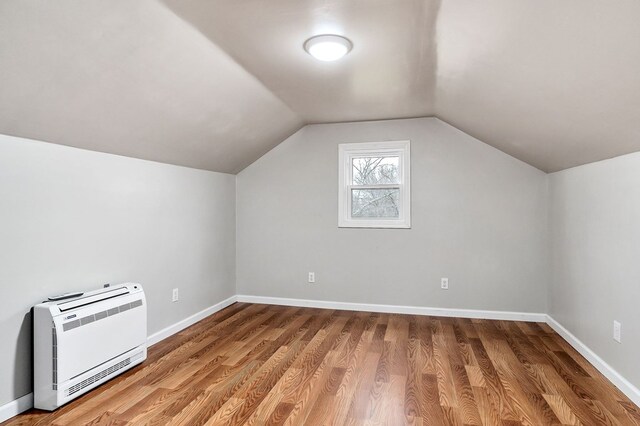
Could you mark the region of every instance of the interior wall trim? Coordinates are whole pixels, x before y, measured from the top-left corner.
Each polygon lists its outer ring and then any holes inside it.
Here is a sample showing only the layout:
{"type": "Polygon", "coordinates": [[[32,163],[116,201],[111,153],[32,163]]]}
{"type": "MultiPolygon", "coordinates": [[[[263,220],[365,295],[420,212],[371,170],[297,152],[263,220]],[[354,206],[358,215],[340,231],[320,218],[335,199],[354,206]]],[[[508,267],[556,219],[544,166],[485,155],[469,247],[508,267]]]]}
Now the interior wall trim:
{"type": "Polygon", "coordinates": [[[371,312],[437,316],[479,319],[509,320],[531,322],[546,322],[547,315],[543,313],[535,313],[485,310],[457,309],[414,306],[371,304],[342,302],[286,298],[244,295],[237,295],[238,302],[304,307],[371,312]]]}
{"type": "Polygon", "coordinates": [[[147,345],[149,347],[192,325],[213,314],[229,306],[237,301],[237,296],[234,295],[193,315],[167,327],[147,337],[147,345]]]}
{"type": "MultiPolygon", "coordinates": [[[[456,309],[410,306],[354,303],[273,297],[242,295],[234,295],[218,303],[153,334],[148,337],[148,346],[151,346],[211,315],[231,305],[236,302],[330,309],[335,309],[385,313],[390,313],[483,319],[506,320],[536,322],[546,322],[551,327],[584,357],[589,362],[636,404],[640,406],[640,390],[609,365],[592,350],[548,314],[504,311],[456,309]]],[[[0,406],[0,423],[33,407],[33,394],[30,393],[0,406]]]]}
{"type": "MultiPolygon", "coordinates": [[[[147,337],[147,346],[151,346],[159,342],[209,316],[227,307],[236,302],[237,298],[235,295],[222,301],[186,318],[147,337]]],[[[33,393],[30,393],[0,406],[0,423],[23,412],[33,408],[33,393]]]]}
{"type": "Polygon", "coordinates": [[[622,375],[601,358],[591,349],[552,317],[547,314],[547,323],[552,328],[587,360],[591,364],[598,370],[622,392],[637,405],[640,406],[640,390],[630,382],[622,375]]]}
{"type": "Polygon", "coordinates": [[[548,314],[501,311],[455,309],[409,306],[351,303],[302,299],[241,295],[237,295],[237,302],[268,304],[329,309],[336,309],[371,312],[422,315],[483,319],[506,320],[533,322],[545,322],[564,339],[632,401],[640,407],[640,390],[601,358],[591,349],[548,314]]]}
{"type": "Polygon", "coordinates": [[[0,422],[3,422],[33,407],[33,393],[30,393],[17,399],[0,406],[0,422]]]}

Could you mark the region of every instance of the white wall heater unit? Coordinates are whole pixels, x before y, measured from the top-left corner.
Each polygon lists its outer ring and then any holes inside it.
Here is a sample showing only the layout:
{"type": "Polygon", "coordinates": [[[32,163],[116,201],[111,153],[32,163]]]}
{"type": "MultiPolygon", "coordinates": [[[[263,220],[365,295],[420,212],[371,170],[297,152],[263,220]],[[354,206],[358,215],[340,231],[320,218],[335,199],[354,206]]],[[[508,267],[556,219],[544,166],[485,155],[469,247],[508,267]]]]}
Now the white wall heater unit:
{"type": "Polygon", "coordinates": [[[34,332],[34,406],[39,409],[53,410],[138,364],[144,361],[147,355],[147,306],[144,292],[141,284],[127,283],[108,287],[63,300],[45,302],[35,306],[33,314],[34,332]]]}

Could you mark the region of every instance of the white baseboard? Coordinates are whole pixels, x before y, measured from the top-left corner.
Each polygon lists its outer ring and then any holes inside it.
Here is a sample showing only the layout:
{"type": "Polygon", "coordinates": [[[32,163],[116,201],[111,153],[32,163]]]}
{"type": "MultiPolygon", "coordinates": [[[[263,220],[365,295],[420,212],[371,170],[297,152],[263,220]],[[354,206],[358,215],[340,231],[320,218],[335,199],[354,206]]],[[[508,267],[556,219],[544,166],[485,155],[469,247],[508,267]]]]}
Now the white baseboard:
{"type": "MultiPolygon", "coordinates": [[[[148,336],[147,343],[149,347],[168,337],[223,309],[237,301],[237,297],[235,295],[197,313],[153,334],[148,336]]],[[[6,404],[0,406],[0,422],[4,421],[32,408],[33,406],[33,393],[28,394],[6,404]]]]}
{"type": "Polygon", "coordinates": [[[440,308],[413,306],[370,304],[340,302],[300,299],[269,297],[244,295],[237,295],[238,302],[317,308],[386,313],[408,314],[479,319],[510,320],[532,322],[546,322],[547,315],[542,313],[533,313],[502,311],[459,309],[440,308]]]}
{"type": "Polygon", "coordinates": [[[237,302],[303,307],[387,313],[439,316],[484,319],[524,321],[531,322],[546,322],[551,327],[620,390],[637,405],[640,406],[640,390],[626,379],[559,323],[547,314],[515,312],[440,308],[393,305],[351,303],[327,301],[244,295],[237,295],[237,302]]]}
{"type": "Polygon", "coordinates": [[[549,315],[547,315],[547,323],[589,362],[630,399],[637,405],[640,406],[640,390],[631,383],[601,358],[592,350],[558,322],[549,315]]]}
{"type": "Polygon", "coordinates": [[[222,301],[195,314],[161,330],[149,336],[148,337],[147,342],[148,346],[151,346],[182,330],[211,315],[223,309],[237,301],[237,296],[234,295],[225,300],[222,301]]]}
{"type": "Polygon", "coordinates": [[[30,393],[15,400],[1,406],[0,407],[0,422],[4,422],[4,421],[21,413],[33,407],[33,395],[34,394],[30,393]]]}
{"type": "MultiPolygon", "coordinates": [[[[290,306],[359,311],[452,317],[480,319],[508,320],[534,322],[546,322],[561,336],[628,397],[636,404],[640,406],[640,390],[627,380],[570,332],[547,314],[518,312],[440,308],[411,306],[353,303],[299,299],[241,295],[235,295],[218,303],[149,336],[147,345],[151,346],[236,302],[267,304],[290,306]]],[[[33,394],[30,393],[0,407],[0,423],[33,407],[33,394]]]]}

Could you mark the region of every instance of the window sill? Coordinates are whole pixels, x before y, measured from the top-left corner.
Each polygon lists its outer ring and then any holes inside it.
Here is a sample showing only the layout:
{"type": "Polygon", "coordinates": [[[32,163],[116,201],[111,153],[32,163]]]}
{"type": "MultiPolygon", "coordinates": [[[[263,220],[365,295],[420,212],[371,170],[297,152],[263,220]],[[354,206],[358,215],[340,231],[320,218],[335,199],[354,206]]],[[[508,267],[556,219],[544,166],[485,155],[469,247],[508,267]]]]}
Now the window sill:
{"type": "Polygon", "coordinates": [[[392,221],[394,222],[377,220],[373,221],[354,221],[340,221],[338,225],[339,228],[362,228],[385,229],[411,229],[411,224],[407,222],[403,221],[392,221]]]}

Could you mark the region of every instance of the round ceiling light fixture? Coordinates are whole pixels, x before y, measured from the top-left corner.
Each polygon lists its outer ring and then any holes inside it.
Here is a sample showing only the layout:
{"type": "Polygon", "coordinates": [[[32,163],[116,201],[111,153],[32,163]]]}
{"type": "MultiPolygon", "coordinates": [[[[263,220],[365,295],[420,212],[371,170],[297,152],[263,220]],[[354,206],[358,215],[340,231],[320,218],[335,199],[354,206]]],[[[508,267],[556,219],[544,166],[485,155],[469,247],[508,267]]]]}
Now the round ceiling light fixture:
{"type": "Polygon", "coordinates": [[[350,51],[353,46],[350,40],[344,37],[337,35],[319,35],[310,38],[304,42],[304,49],[312,56],[316,59],[322,61],[334,61],[340,59],[350,51]]]}

